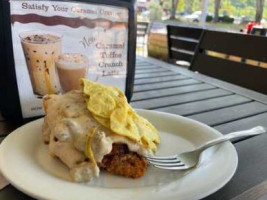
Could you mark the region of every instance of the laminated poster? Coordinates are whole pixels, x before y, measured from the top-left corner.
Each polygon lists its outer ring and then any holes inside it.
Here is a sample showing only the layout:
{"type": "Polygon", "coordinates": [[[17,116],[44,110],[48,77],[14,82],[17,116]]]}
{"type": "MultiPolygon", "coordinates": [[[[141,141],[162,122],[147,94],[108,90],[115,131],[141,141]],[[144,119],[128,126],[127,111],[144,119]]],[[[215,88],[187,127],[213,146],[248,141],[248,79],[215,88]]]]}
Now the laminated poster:
{"type": "Polygon", "coordinates": [[[126,86],[127,69],[128,27],[129,9],[106,5],[76,2],[62,1],[33,1],[11,0],[10,5],[12,38],[15,64],[16,75],[23,118],[38,116],[43,114],[42,105],[42,97],[47,94],[57,94],[64,93],[73,89],[79,89],[79,79],[85,77],[91,80],[117,87],[124,91],[126,86]]]}

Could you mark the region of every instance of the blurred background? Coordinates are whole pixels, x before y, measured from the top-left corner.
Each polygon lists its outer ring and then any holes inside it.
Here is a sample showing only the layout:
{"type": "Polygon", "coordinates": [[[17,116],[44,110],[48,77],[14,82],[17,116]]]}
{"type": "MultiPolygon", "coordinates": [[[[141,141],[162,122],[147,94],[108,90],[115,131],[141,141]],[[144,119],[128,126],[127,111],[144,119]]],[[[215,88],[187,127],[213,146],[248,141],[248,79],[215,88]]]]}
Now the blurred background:
{"type": "MultiPolygon", "coordinates": [[[[262,25],[267,27],[267,5],[264,0],[208,0],[207,3],[206,26],[216,29],[217,28],[222,28],[229,29],[233,31],[239,31],[244,28],[247,23],[255,21],[261,23],[262,25]]],[[[206,1],[196,0],[137,0],[138,17],[138,21],[147,21],[178,22],[194,24],[199,24],[201,17],[203,9],[203,4],[206,1]]]]}
{"type": "MultiPolygon", "coordinates": [[[[166,34],[166,25],[183,25],[228,32],[237,32],[247,34],[251,34],[251,30],[256,27],[267,30],[267,3],[263,0],[137,0],[137,18],[138,22],[145,22],[149,25],[146,27],[146,35],[143,37],[141,33],[136,35],[140,36],[137,39],[137,54],[145,56],[149,53],[155,53],[156,50],[149,51],[148,43],[153,43],[153,38],[157,38],[156,45],[161,46],[165,44],[167,40],[165,36],[161,36],[166,34]]],[[[160,56],[161,57],[165,58],[167,52],[163,51],[160,56]]],[[[142,24],[138,26],[142,28],[142,24]]],[[[159,57],[157,56],[150,55],[154,57],[159,57]]]]}

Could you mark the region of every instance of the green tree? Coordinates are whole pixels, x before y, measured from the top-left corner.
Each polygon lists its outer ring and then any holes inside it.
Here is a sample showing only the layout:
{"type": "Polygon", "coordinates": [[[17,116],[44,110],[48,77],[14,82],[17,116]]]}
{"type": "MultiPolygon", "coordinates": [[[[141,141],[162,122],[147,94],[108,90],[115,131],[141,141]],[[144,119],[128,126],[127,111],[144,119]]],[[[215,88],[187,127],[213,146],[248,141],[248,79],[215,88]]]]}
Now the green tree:
{"type": "Polygon", "coordinates": [[[179,1],[180,0],[172,0],[172,4],[171,11],[170,19],[175,19],[176,17],[176,12],[179,1]]]}
{"type": "Polygon", "coordinates": [[[263,14],[264,2],[264,0],[256,0],[256,10],[255,21],[257,22],[261,22],[263,14]]]}
{"type": "Polygon", "coordinates": [[[163,1],[162,5],[163,9],[166,9],[171,10],[172,6],[172,0],[167,0],[163,1]]]}
{"type": "Polygon", "coordinates": [[[192,11],[194,0],[186,0],[185,5],[186,3],[186,8],[185,8],[187,12],[192,13],[192,11]]]}
{"type": "Polygon", "coordinates": [[[263,14],[263,18],[267,18],[267,3],[265,3],[264,6],[263,14]]]}
{"type": "Polygon", "coordinates": [[[198,1],[194,0],[192,4],[192,10],[194,11],[198,11],[202,10],[203,2],[202,1],[204,0],[196,0],[198,1]]]}
{"type": "Polygon", "coordinates": [[[219,10],[221,6],[221,0],[215,0],[214,7],[214,22],[218,22],[219,20],[219,10]]]}
{"type": "Polygon", "coordinates": [[[149,19],[152,21],[161,21],[162,19],[163,10],[161,6],[158,3],[152,2],[149,5],[149,19]]]}

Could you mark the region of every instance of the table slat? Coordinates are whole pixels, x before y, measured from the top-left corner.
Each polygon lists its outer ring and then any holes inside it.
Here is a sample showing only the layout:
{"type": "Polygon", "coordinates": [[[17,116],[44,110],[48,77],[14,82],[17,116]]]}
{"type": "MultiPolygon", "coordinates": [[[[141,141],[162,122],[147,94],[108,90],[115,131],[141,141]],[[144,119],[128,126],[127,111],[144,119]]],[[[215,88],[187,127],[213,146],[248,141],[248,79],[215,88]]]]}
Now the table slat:
{"type": "Polygon", "coordinates": [[[162,68],[160,66],[150,65],[152,66],[148,65],[145,65],[141,66],[136,66],[135,70],[137,71],[138,70],[151,69],[155,69],[162,68]]]}
{"type": "Polygon", "coordinates": [[[267,127],[267,113],[264,113],[260,114],[242,119],[227,123],[225,123],[221,125],[215,126],[214,128],[223,133],[228,133],[240,130],[240,128],[243,129],[247,129],[256,126],[261,125],[267,127]]]}
{"type": "Polygon", "coordinates": [[[136,67],[136,69],[149,68],[156,68],[160,66],[157,66],[150,63],[140,63],[142,64],[137,64],[136,67]]]}
{"type": "Polygon", "coordinates": [[[192,85],[181,87],[165,89],[154,90],[150,91],[134,93],[133,95],[132,102],[135,101],[141,100],[154,98],[168,96],[180,94],[184,94],[197,91],[200,91],[213,89],[216,87],[211,85],[205,84],[198,84],[196,85],[192,85]]]}
{"type": "Polygon", "coordinates": [[[267,165],[267,134],[263,134],[235,144],[236,149],[238,153],[239,161],[237,170],[235,174],[228,184],[217,192],[204,199],[205,200],[228,200],[233,198],[239,195],[248,190],[254,186],[259,184],[266,180],[267,180],[267,175],[266,171],[267,165]]]}
{"type": "Polygon", "coordinates": [[[138,63],[147,62],[146,58],[141,56],[137,56],[136,59],[136,63],[138,63]]]}
{"type": "Polygon", "coordinates": [[[179,73],[183,75],[188,76],[194,79],[202,81],[208,84],[211,84],[217,87],[228,90],[232,91],[234,93],[250,98],[259,102],[261,102],[267,104],[267,95],[256,92],[239,86],[214,78],[207,76],[202,74],[196,73],[187,69],[170,64],[156,59],[150,58],[144,58],[145,61],[150,63],[151,65],[155,65],[160,66],[163,68],[165,68],[177,73],[179,73]]]}
{"type": "Polygon", "coordinates": [[[228,91],[219,89],[215,89],[213,90],[203,91],[191,93],[184,94],[182,95],[178,95],[158,98],[154,99],[150,99],[141,101],[132,102],[131,105],[136,108],[140,108],[153,109],[165,106],[175,105],[183,103],[189,103],[187,102],[197,101],[210,98],[219,97],[229,95],[233,94],[232,93],[228,91]]]}
{"type": "Polygon", "coordinates": [[[246,98],[239,95],[231,95],[229,96],[221,97],[205,100],[189,103],[180,105],[170,106],[162,108],[157,109],[157,110],[170,113],[186,116],[187,115],[191,115],[203,112],[209,111],[226,107],[240,104],[245,103],[253,101],[247,98],[246,98]]]}
{"type": "Polygon", "coordinates": [[[250,102],[252,103],[241,104],[243,105],[234,106],[217,110],[189,116],[191,118],[204,123],[211,126],[214,126],[229,122],[240,119],[240,118],[244,118],[259,114],[265,112],[267,112],[267,105],[257,102],[250,102]]]}
{"type": "Polygon", "coordinates": [[[137,74],[135,75],[135,79],[145,78],[149,78],[158,77],[171,75],[175,74],[179,74],[180,73],[176,73],[171,71],[167,71],[168,72],[151,73],[153,74],[147,73],[149,74],[137,74]]]}
{"type": "Polygon", "coordinates": [[[135,86],[136,88],[136,85],[151,83],[157,83],[170,81],[177,80],[189,79],[191,78],[181,75],[173,75],[175,76],[170,76],[158,77],[154,78],[142,79],[138,79],[134,81],[135,86]]]}
{"type": "Polygon", "coordinates": [[[238,196],[230,200],[266,200],[267,198],[267,181],[265,181],[261,183],[245,192],[238,196]]]}
{"type": "Polygon", "coordinates": [[[0,199],[3,200],[35,200],[35,199],[30,197],[23,193],[18,190],[11,185],[8,185],[8,186],[4,188],[4,189],[0,191],[0,199]]]}
{"type": "Polygon", "coordinates": [[[141,64],[148,63],[146,61],[142,60],[136,60],[136,65],[141,64]]]}
{"type": "Polygon", "coordinates": [[[199,84],[202,82],[192,79],[187,79],[183,80],[179,80],[166,82],[152,83],[140,85],[135,85],[134,88],[134,92],[139,92],[151,90],[167,88],[183,86],[188,85],[199,84]]]}
{"type": "Polygon", "coordinates": [[[135,71],[135,74],[140,74],[149,73],[153,73],[164,72],[169,71],[169,70],[162,68],[154,68],[152,69],[139,69],[135,71]]]}

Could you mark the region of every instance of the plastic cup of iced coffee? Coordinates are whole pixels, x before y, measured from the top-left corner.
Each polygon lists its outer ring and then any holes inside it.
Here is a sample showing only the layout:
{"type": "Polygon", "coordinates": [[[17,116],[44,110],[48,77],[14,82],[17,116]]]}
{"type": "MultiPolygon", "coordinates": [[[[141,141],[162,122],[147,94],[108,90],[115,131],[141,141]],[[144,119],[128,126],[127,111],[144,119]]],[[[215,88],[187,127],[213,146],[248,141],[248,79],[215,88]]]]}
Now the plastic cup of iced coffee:
{"type": "Polygon", "coordinates": [[[86,78],[88,69],[89,66],[87,57],[85,55],[78,53],[64,53],[57,58],[55,62],[61,88],[63,93],[65,93],[71,90],[80,89],[80,78],[86,78]]]}
{"type": "Polygon", "coordinates": [[[21,42],[24,54],[26,61],[29,74],[33,90],[33,93],[39,97],[41,97],[47,94],[56,94],[60,92],[60,88],[55,68],[55,59],[60,55],[62,50],[61,43],[62,36],[56,33],[41,31],[27,31],[29,32],[24,32],[20,34],[21,42]]]}

